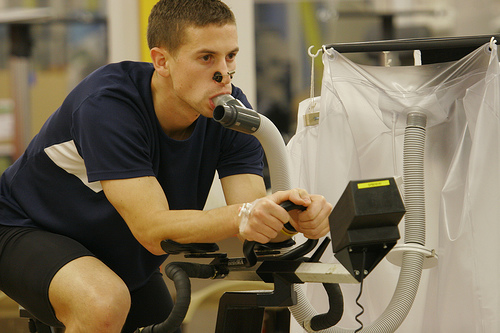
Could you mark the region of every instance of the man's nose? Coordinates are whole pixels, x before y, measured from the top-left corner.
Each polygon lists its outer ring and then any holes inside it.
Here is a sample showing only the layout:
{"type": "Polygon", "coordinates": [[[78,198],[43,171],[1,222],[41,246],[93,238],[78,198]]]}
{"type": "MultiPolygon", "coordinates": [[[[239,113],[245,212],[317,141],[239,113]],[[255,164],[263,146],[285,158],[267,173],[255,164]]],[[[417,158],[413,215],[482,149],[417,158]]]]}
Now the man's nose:
{"type": "Polygon", "coordinates": [[[223,74],[220,72],[219,71],[215,72],[212,78],[215,81],[219,83],[223,83],[225,85],[230,83],[235,71],[233,70],[234,71],[230,71],[225,74],[223,74]]]}

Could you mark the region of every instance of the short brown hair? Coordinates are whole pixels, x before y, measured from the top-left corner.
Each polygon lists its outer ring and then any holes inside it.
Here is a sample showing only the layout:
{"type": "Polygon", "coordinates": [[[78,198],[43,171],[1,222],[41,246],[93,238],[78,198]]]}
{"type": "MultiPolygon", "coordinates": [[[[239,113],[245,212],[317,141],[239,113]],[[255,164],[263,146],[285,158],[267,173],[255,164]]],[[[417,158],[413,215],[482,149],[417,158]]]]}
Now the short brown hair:
{"type": "Polygon", "coordinates": [[[185,30],[188,26],[202,27],[213,24],[221,26],[227,24],[236,24],[234,15],[227,5],[219,0],[159,0],[151,11],[148,22],[147,37],[149,50],[155,47],[166,47],[169,52],[175,53],[182,44],[185,30]]]}

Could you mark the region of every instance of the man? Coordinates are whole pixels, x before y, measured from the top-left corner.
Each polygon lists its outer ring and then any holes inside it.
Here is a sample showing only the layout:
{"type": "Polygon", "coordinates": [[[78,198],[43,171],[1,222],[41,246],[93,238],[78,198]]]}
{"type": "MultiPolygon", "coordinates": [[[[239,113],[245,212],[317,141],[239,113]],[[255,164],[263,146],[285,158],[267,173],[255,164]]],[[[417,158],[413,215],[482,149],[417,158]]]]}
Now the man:
{"type": "Polygon", "coordinates": [[[332,207],[323,197],[298,189],[276,193],[267,197],[262,176],[262,148],[255,138],[223,128],[212,119],[214,96],[230,93],[248,105],[244,94],[230,83],[238,47],[235,20],[229,8],[218,0],[160,0],[152,10],[147,34],[153,63],[126,62],[104,66],[85,79],[70,93],[61,106],[49,119],[18,161],[2,175],[0,186],[0,289],[49,325],[64,325],[67,332],[133,332],[136,328],[163,321],[171,310],[172,302],[158,268],[166,257],[159,244],[164,239],[185,243],[215,242],[238,234],[241,238],[259,242],[280,241],[287,237],[281,230],[291,216],[277,204],[287,200],[306,206],[306,210],[293,216],[292,224],[307,237],[318,238],[329,232],[327,219],[332,207]],[[227,203],[226,207],[202,211],[216,169],[219,174],[227,203]],[[213,79],[217,72],[222,74],[222,79],[213,79]]]}

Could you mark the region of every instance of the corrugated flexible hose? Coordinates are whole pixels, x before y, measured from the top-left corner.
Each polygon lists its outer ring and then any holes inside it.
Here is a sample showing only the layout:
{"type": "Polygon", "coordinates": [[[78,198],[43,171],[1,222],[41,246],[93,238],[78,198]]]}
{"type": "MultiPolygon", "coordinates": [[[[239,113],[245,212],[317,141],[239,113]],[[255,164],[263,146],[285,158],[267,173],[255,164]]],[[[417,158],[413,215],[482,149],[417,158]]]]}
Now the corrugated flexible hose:
{"type": "MultiPolygon", "coordinates": [[[[405,244],[412,243],[425,245],[425,198],[424,175],[424,156],[426,128],[426,115],[420,111],[408,112],[407,121],[407,126],[405,130],[403,160],[404,192],[406,210],[405,223],[405,244]]],[[[383,333],[394,332],[401,324],[409,313],[415,298],[420,281],[424,257],[423,253],[407,251],[403,255],[402,266],[395,292],[387,308],[378,319],[368,326],[364,327],[360,332],[376,332],[383,333]]],[[[296,321],[309,332],[342,333],[356,331],[352,329],[347,329],[335,327],[319,331],[313,331],[310,327],[310,319],[317,315],[317,311],[313,308],[300,285],[294,285],[297,293],[297,305],[289,308],[296,321]]]]}

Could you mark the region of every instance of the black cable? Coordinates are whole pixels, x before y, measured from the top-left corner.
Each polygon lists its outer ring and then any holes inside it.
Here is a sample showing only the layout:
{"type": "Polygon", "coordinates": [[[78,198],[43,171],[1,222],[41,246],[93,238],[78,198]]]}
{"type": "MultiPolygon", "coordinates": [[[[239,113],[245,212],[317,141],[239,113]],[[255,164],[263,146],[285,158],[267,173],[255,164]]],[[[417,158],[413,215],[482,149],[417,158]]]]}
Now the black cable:
{"type": "MultiPolygon", "coordinates": [[[[335,283],[323,283],[323,286],[327,293],[329,301],[329,311],[326,313],[317,315],[311,318],[310,324],[312,331],[319,331],[327,329],[337,324],[342,317],[344,310],[344,306],[343,295],[339,284],[335,283]]],[[[319,261],[325,250],[331,241],[330,237],[326,237],[322,242],[316,251],[307,262],[319,262],[319,261]]]]}
{"type": "Polygon", "coordinates": [[[324,283],[323,285],[327,293],[329,301],[329,311],[326,313],[317,315],[312,318],[311,317],[310,326],[313,331],[319,331],[327,329],[335,325],[339,322],[342,317],[344,309],[343,299],[343,295],[339,284],[335,283],[324,283]]]}
{"type": "Polygon", "coordinates": [[[361,311],[357,314],[355,318],[356,320],[360,325],[360,327],[353,332],[355,333],[360,332],[363,328],[363,323],[359,318],[364,312],[364,308],[360,302],[359,301],[361,297],[363,290],[363,285],[365,274],[365,270],[366,256],[367,248],[364,248],[363,251],[362,261],[361,274],[360,290],[357,298],[356,299],[356,304],[360,307],[361,311]]]}
{"type": "Polygon", "coordinates": [[[190,278],[210,278],[216,275],[216,271],[214,266],[201,264],[182,262],[170,262],[165,268],[165,275],[174,282],[175,287],[177,294],[177,298],[172,310],[168,317],[164,322],[148,326],[138,330],[135,332],[148,333],[171,333],[177,330],[183,322],[189,307],[191,299],[191,289],[190,278]]]}

